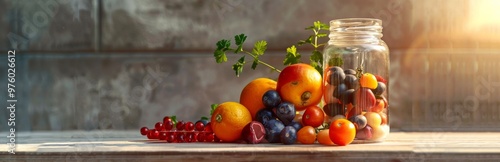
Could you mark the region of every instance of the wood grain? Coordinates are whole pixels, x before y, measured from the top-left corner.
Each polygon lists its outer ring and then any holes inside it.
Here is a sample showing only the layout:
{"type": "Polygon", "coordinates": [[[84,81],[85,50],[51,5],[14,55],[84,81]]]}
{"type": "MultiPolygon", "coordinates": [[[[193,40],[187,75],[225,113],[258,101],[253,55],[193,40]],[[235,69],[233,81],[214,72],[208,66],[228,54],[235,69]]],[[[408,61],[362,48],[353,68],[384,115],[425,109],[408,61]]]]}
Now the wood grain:
{"type": "Polygon", "coordinates": [[[0,155],[7,161],[13,160],[20,161],[24,160],[45,161],[122,161],[235,161],[307,161],[311,160],[320,161],[430,161],[493,161],[500,158],[500,133],[468,133],[426,132],[392,132],[384,142],[376,143],[351,144],[343,147],[337,146],[324,146],[319,144],[307,145],[258,144],[254,145],[229,143],[168,143],[160,141],[147,140],[136,131],[92,131],[88,132],[76,131],[68,131],[64,132],[18,132],[16,155],[8,155],[5,144],[0,144],[0,155]]]}

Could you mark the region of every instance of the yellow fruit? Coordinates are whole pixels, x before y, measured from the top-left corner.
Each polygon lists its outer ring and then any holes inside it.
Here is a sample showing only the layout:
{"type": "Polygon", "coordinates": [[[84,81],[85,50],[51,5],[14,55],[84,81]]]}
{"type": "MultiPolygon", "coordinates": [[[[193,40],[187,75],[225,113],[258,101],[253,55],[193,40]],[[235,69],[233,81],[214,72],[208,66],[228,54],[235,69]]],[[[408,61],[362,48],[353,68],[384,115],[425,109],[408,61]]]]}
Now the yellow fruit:
{"type": "Polygon", "coordinates": [[[380,126],[382,122],[382,118],[381,117],[378,113],[374,112],[367,112],[363,115],[365,116],[367,120],[367,124],[371,126],[373,128],[378,127],[380,126]]]}
{"type": "Polygon", "coordinates": [[[253,120],[254,119],[257,112],[265,107],[262,101],[262,98],[265,92],[269,90],[276,90],[276,85],[277,85],[276,81],[266,78],[257,78],[246,85],[242,91],[240,97],[240,103],[246,107],[250,113],[253,120]]]}
{"type": "Polygon", "coordinates": [[[325,129],[318,132],[317,137],[317,139],[320,144],[327,145],[334,145],[334,144],[329,135],[329,129],[325,129]]]}
{"type": "Polygon", "coordinates": [[[211,127],[216,136],[223,141],[233,142],[237,140],[241,137],[242,131],[245,126],[252,121],[250,113],[244,106],[239,103],[235,102],[226,102],[217,106],[213,113],[211,117],[211,127]]]}
{"type": "Polygon", "coordinates": [[[373,74],[369,73],[364,73],[361,77],[359,81],[362,88],[363,87],[372,89],[376,89],[378,85],[377,79],[376,78],[373,74]]]}

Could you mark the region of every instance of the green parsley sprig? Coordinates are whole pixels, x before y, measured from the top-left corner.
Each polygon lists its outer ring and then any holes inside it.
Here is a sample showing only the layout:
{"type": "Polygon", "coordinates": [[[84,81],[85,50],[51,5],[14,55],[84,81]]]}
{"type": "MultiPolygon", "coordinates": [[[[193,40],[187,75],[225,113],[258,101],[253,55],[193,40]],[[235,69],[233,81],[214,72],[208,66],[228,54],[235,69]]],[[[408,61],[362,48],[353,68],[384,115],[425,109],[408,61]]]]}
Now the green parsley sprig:
{"type": "Polygon", "coordinates": [[[315,21],[312,26],[305,28],[305,30],[309,30],[313,31],[313,34],[308,37],[308,38],[304,40],[300,40],[298,43],[298,46],[303,46],[301,45],[309,44],[313,46],[313,48],[314,48],[310,57],[310,65],[312,66],[322,74],[323,70],[322,71],[323,63],[323,55],[321,51],[319,49],[320,47],[325,45],[327,43],[318,43],[318,39],[321,38],[328,36],[327,31],[328,33],[329,29],[329,25],[323,23],[319,21],[315,21]]]}
{"type": "MultiPolygon", "coordinates": [[[[237,45],[236,49],[230,48],[231,44],[230,40],[224,40],[226,39],[221,40],[216,43],[217,48],[214,52],[214,56],[217,63],[227,62],[227,58],[226,53],[228,51],[232,51],[236,54],[241,53],[251,56],[253,60],[251,68],[255,70],[258,64],[261,64],[266,66],[277,72],[281,72],[280,70],[272,66],[271,65],[260,60],[259,57],[263,55],[267,48],[267,42],[262,40],[263,41],[257,41],[254,45],[254,47],[251,52],[243,50],[243,44],[248,36],[241,34],[234,37],[236,47],[237,45]]],[[[232,67],[238,77],[243,70],[243,67],[246,63],[244,54],[232,67]]]]}
{"type": "MultiPolygon", "coordinates": [[[[259,60],[259,56],[263,55],[267,48],[267,42],[262,40],[255,43],[253,48],[251,52],[243,50],[243,44],[248,36],[241,34],[234,37],[236,48],[230,48],[232,41],[223,39],[216,43],[217,48],[214,52],[214,56],[217,63],[222,63],[227,62],[227,58],[226,51],[232,51],[236,54],[241,53],[251,56],[253,60],[251,68],[255,70],[258,64],[262,64],[268,67],[277,72],[282,72],[278,69],[269,64],[259,60]]],[[[297,44],[297,46],[301,46],[307,44],[313,45],[314,49],[309,59],[310,61],[310,65],[312,66],[322,74],[323,58],[322,53],[319,49],[320,47],[325,45],[325,43],[318,43],[318,39],[327,36],[327,33],[321,31],[329,31],[329,25],[317,21],[311,26],[304,29],[313,31],[313,34],[304,40],[300,40],[297,44]]],[[[301,63],[301,54],[297,52],[297,48],[294,44],[286,49],[287,53],[283,62],[285,66],[298,63],[301,63]]],[[[243,67],[246,63],[245,59],[245,55],[244,55],[235,62],[232,67],[238,77],[242,73],[243,67]]]]}

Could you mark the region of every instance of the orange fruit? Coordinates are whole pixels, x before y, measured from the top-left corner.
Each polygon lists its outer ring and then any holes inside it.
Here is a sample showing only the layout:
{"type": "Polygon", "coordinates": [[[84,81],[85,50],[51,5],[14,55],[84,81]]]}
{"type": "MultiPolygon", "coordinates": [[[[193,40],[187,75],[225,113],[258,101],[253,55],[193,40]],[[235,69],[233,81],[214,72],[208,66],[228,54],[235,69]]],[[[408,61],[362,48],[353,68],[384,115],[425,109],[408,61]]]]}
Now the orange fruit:
{"type": "Polygon", "coordinates": [[[213,113],[211,117],[211,127],[216,136],[222,141],[233,142],[241,138],[243,128],[252,121],[250,113],[242,104],[235,102],[226,102],[217,106],[213,113]]]}
{"type": "Polygon", "coordinates": [[[266,78],[257,78],[246,85],[242,91],[240,97],[240,103],[246,107],[249,111],[251,115],[252,119],[255,119],[255,116],[259,110],[263,109],[265,107],[262,101],[262,98],[265,92],[269,90],[276,90],[276,85],[277,85],[276,81],[266,78]]]}
{"type": "Polygon", "coordinates": [[[316,140],[316,130],[311,126],[303,126],[297,133],[297,139],[300,143],[305,144],[313,144],[316,140]]]}
{"type": "Polygon", "coordinates": [[[376,89],[378,85],[377,79],[373,74],[369,73],[364,73],[359,80],[361,87],[369,88],[372,89],[376,89]]]}
{"type": "Polygon", "coordinates": [[[309,106],[318,104],[321,100],[322,96],[322,84],[323,82],[321,74],[313,67],[307,64],[298,63],[300,64],[295,64],[285,67],[279,75],[276,88],[279,93],[281,97],[282,101],[287,101],[295,105],[296,111],[301,111],[309,106]]]}
{"type": "Polygon", "coordinates": [[[317,139],[320,144],[327,145],[334,145],[334,144],[331,139],[329,135],[329,129],[325,129],[320,131],[319,131],[317,135],[317,139]]]}

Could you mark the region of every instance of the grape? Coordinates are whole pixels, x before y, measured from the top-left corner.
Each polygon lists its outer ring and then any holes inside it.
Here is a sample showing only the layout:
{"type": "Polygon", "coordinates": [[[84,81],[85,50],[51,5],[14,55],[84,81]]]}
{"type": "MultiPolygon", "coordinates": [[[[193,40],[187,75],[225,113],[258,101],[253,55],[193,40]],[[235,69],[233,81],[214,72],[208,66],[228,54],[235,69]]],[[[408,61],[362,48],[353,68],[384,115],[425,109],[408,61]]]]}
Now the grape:
{"type": "Polygon", "coordinates": [[[363,115],[365,116],[367,120],[367,124],[371,126],[373,128],[380,126],[382,122],[382,118],[381,118],[380,114],[373,112],[368,112],[363,115]]]}
{"type": "Polygon", "coordinates": [[[352,69],[346,69],[345,71],[344,69],[344,73],[347,75],[356,75],[356,71],[352,69]]]}
{"type": "Polygon", "coordinates": [[[339,85],[334,89],[333,96],[337,98],[338,99],[340,98],[342,93],[348,89],[346,85],[345,84],[341,84],[339,85]]]}
{"type": "Polygon", "coordinates": [[[346,76],[343,70],[339,67],[333,67],[331,68],[330,69],[331,73],[329,77],[329,80],[327,80],[330,85],[337,85],[344,82],[344,80],[346,76]]]}
{"type": "Polygon", "coordinates": [[[371,90],[367,88],[361,88],[357,90],[356,90],[354,98],[355,107],[359,109],[359,110],[363,110],[365,111],[369,110],[373,107],[374,107],[376,103],[376,99],[375,96],[371,90]]]}
{"type": "Polygon", "coordinates": [[[150,130],[146,127],[142,127],[140,130],[141,135],[147,135],[149,131],[150,130]]]}
{"type": "Polygon", "coordinates": [[[372,138],[372,127],[368,125],[362,129],[357,131],[356,134],[356,139],[363,140],[368,140],[372,138]]]}
{"type": "Polygon", "coordinates": [[[290,126],[286,126],[280,133],[280,139],[282,143],[287,145],[296,143],[297,138],[297,131],[294,127],[290,126]]]}
{"type": "Polygon", "coordinates": [[[194,129],[194,124],[191,122],[187,122],[184,127],[186,131],[193,131],[194,129]]]}
{"type": "Polygon", "coordinates": [[[262,109],[258,111],[256,115],[256,121],[258,121],[264,125],[266,125],[268,121],[275,118],[272,111],[268,109],[262,109]]]}
{"type": "Polygon", "coordinates": [[[338,103],[330,103],[326,105],[323,107],[323,111],[326,112],[324,113],[331,117],[338,115],[343,115],[345,114],[345,110],[343,105],[338,103]]]}
{"type": "Polygon", "coordinates": [[[346,75],[345,81],[344,82],[346,85],[348,89],[358,89],[360,87],[358,79],[355,75],[346,75]]]}
{"type": "Polygon", "coordinates": [[[266,92],[265,92],[262,98],[262,101],[266,108],[272,108],[278,106],[281,102],[281,98],[279,94],[276,90],[270,90],[266,92]]]}
{"type": "Polygon", "coordinates": [[[203,131],[205,126],[205,124],[203,122],[199,121],[197,122],[196,122],[195,126],[195,130],[199,131],[203,131]]]}
{"type": "Polygon", "coordinates": [[[357,130],[360,130],[366,127],[367,123],[367,118],[365,116],[361,115],[355,115],[357,116],[353,116],[349,118],[349,122],[350,120],[355,126],[357,130]]]}
{"type": "Polygon", "coordinates": [[[273,108],[273,111],[283,124],[288,125],[292,122],[295,117],[296,113],[294,105],[288,102],[284,102],[280,104],[279,105],[277,108],[273,108]]]}
{"type": "Polygon", "coordinates": [[[373,91],[374,95],[378,96],[383,94],[386,90],[386,86],[385,83],[381,82],[378,82],[377,88],[373,89],[372,88],[372,93],[373,91]]]}
{"type": "Polygon", "coordinates": [[[341,94],[340,99],[340,101],[343,102],[341,103],[346,105],[352,103],[353,103],[355,90],[353,89],[349,89],[345,91],[341,94]]]}

